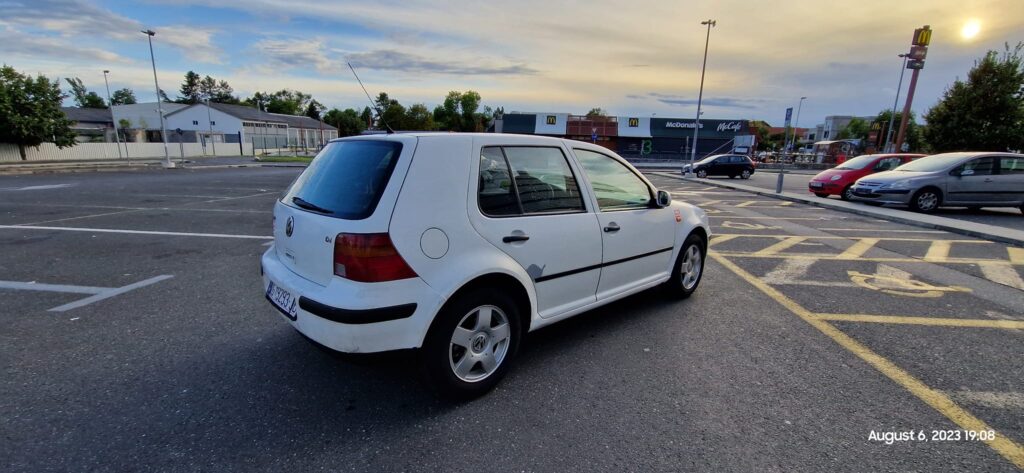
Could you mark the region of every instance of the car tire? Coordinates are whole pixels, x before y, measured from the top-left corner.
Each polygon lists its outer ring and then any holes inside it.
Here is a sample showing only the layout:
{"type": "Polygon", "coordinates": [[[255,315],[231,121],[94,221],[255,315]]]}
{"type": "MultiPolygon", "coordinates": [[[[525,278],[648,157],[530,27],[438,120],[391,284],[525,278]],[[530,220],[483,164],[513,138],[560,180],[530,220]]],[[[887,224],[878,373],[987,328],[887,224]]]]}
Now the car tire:
{"type": "Polygon", "coordinates": [[[853,199],[852,184],[847,186],[840,192],[840,198],[845,201],[850,201],[853,199]]]}
{"type": "Polygon", "coordinates": [[[751,172],[748,170],[743,170],[740,176],[742,180],[743,179],[749,179],[751,175],[751,172]]]}
{"type": "Polygon", "coordinates": [[[941,204],[942,199],[941,192],[933,188],[925,188],[916,192],[911,199],[909,204],[911,209],[917,212],[924,213],[930,213],[935,211],[941,204]]]}
{"type": "Polygon", "coordinates": [[[512,298],[498,289],[490,288],[478,288],[459,295],[445,304],[432,325],[423,344],[421,360],[427,382],[441,397],[453,400],[468,400],[485,394],[495,387],[507,372],[518,349],[521,335],[519,308],[512,298]],[[486,312],[488,321],[480,319],[486,312]]]}
{"type": "Polygon", "coordinates": [[[701,169],[701,170],[696,171],[696,176],[699,178],[706,178],[707,176],[708,175],[706,170],[701,169]]]}
{"type": "Polygon", "coordinates": [[[815,195],[820,198],[828,198],[830,194],[826,193],[820,193],[816,192],[815,195]]]}
{"type": "Polygon", "coordinates": [[[707,245],[703,237],[696,233],[691,233],[684,242],[674,264],[669,280],[665,283],[664,288],[669,296],[679,299],[685,299],[691,296],[697,289],[701,280],[706,263],[707,245]]]}

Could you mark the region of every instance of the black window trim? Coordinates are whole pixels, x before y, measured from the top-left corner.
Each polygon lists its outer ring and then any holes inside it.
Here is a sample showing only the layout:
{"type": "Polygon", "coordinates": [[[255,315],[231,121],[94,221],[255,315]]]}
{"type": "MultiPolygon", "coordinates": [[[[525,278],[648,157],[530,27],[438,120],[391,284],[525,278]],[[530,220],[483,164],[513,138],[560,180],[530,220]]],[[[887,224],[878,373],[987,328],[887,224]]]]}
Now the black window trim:
{"type": "Polygon", "coordinates": [[[580,191],[580,199],[583,209],[576,211],[555,211],[526,213],[522,205],[515,177],[512,173],[512,169],[504,150],[507,147],[530,148],[553,148],[560,151],[579,190],[583,189],[579,179],[575,174],[570,161],[563,147],[558,146],[527,144],[489,144],[480,146],[480,156],[484,148],[498,148],[508,168],[512,186],[519,212],[518,214],[504,215],[492,215],[485,212],[480,202],[480,195],[479,178],[480,174],[479,165],[479,159],[477,159],[477,171],[476,175],[477,185],[476,193],[478,210],[484,217],[497,219],[506,218],[517,218],[539,216],[567,215],[588,213],[587,203],[580,191]]]}
{"type": "MultiPolygon", "coordinates": [[[[622,160],[601,152],[585,148],[573,147],[574,156],[576,151],[588,151],[611,159],[621,164],[642,182],[647,188],[649,196],[649,200],[647,204],[643,206],[632,206],[628,207],[604,210],[597,201],[596,191],[593,191],[593,185],[589,180],[588,175],[588,183],[591,187],[590,191],[593,193],[594,200],[597,212],[611,212],[630,211],[646,209],[650,209],[655,200],[654,191],[649,183],[630,166],[622,160]]],[[[581,163],[580,164],[582,170],[586,172],[581,163]]]]}

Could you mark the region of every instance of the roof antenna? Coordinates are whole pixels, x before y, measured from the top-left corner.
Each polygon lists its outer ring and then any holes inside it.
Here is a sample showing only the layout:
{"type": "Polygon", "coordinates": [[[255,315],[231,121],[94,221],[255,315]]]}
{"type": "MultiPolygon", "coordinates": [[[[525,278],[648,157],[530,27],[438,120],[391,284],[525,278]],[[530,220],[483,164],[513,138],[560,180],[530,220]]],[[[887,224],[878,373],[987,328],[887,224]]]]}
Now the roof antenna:
{"type": "Polygon", "coordinates": [[[366,95],[369,101],[371,106],[376,112],[377,116],[384,125],[388,135],[396,132],[390,127],[382,113],[370,96],[367,90],[361,81],[354,68],[351,63],[345,63],[348,65],[356,79],[366,95]]]}

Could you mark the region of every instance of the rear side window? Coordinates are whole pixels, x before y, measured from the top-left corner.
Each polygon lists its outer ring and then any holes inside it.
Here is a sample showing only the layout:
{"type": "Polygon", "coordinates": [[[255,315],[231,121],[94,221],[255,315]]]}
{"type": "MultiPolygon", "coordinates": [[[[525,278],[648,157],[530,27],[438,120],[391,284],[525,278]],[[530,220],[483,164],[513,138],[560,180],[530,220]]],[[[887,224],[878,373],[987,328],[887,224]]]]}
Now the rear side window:
{"type": "Polygon", "coordinates": [[[1024,174],[1024,157],[1002,157],[1000,160],[1000,174],[1024,174]]]}
{"type": "Polygon", "coordinates": [[[481,153],[479,194],[479,205],[484,214],[492,216],[506,216],[511,215],[580,212],[584,211],[584,206],[577,182],[561,149],[552,147],[485,147],[481,153]]]}
{"type": "Polygon", "coordinates": [[[402,149],[402,144],[397,142],[364,140],[360,141],[345,141],[329,143],[299,177],[281,200],[287,205],[339,218],[353,220],[365,219],[372,214],[390,178],[402,149]]]}

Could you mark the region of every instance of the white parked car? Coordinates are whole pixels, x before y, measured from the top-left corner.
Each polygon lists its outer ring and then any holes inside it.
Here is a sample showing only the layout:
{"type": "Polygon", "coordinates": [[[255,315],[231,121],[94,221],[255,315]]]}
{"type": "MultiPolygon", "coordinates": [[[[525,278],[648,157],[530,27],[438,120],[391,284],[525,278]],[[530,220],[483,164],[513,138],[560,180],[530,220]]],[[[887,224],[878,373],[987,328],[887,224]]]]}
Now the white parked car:
{"type": "Polygon", "coordinates": [[[622,158],[605,148],[572,140],[504,134],[438,134],[422,133],[352,137],[329,142],[274,207],[274,243],[261,258],[265,295],[298,331],[316,342],[337,351],[355,353],[417,348],[432,384],[448,395],[473,396],[487,392],[505,373],[525,333],[660,284],[678,297],[688,297],[700,284],[710,232],[706,214],[697,206],[671,201],[669,193],[658,190],[622,158]]]}

